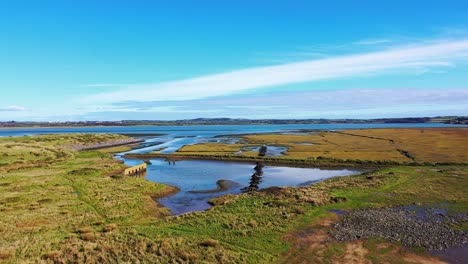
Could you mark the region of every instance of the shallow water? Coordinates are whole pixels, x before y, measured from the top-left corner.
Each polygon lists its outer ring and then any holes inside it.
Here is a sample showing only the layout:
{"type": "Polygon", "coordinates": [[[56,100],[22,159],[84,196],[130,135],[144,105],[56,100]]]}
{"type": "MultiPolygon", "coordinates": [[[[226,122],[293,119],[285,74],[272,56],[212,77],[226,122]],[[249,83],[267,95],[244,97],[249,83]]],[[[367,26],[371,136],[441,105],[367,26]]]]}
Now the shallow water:
{"type": "MultiPolygon", "coordinates": [[[[153,159],[148,167],[146,179],[156,182],[168,184],[179,188],[180,192],[174,195],[160,199],[159,202],[170,209],[175,215],[193,211],[205,210],[209,208],[208,200],[212,198],[231,193],[236,194],[241,193],[242,188],[250,186],[252,176],[256,171],[254,170],[255,164],[247,163],[217,161],[197,160],[188,160],[178,161],[174,164],[168,162],[162,159],[153,159]],[[238,183],[239,185],[225,191],[212,193],[190,193],[194,191],[214,190],[218,187],[216,183],[219,180],[228,180],[238,183]]],[[[259,189],[274,186],[297,186],[303,183],[312,181],[314,182],[338,176],[344,176],[358,173],[356,171],[345,169],[328,170],[313,168],[299,168],[279,166],[265,166],[258,186],[259,189]]],[[[142,161],[132,160],[134,161],[127,161],[128,165],[138,164],[142,161]]]]}
{"type": "Polygon", "coordinates": [[[463,125],[457,125],[437,123],[388,123],[384,124],[301,124],[257,125],[215,125],[171,126],[136,126],[114,127],[72,127],[30,128],[0,128],[0,136],[16,136],[42,134],[80,133],[120,133],[143,134],[164,134],[176,136],[195,136],[199,135],[206,136],[224,135],[250,133],[267,132],[285,132],[289,133],[295,130],[313,130],[315,129],[322,130],[355,129],[376,128],[395,128],[450,127],[467,127],[463,125]]]}
{"type": "Polygon", "coordinates": [[[458,247],[454,247],[443,250],[435,250],[429,251],[429,254],[434,255],[439,257],[443,260],[449,262],[447,263],[456,264],[463,264],[467,263],[468,259],[468,242],[463,245],[458,247]]]}
{"type": "Polygon", "coordinates": [[[346,214],[346,211],[337,209],[330,209],[327,211],[334,213],[338,215],[342,215],[346,214]]]}
{"type": "MultiPolygon", "coordinates": [[[[265,156],[282,156],[284,152],[288,151],[288,147],[274,146],[268,145],[267,147],[267,151],[265,156]]],[[[240,151],[233,153],[237,155],[242,154],[242,152],[251,151],[256,152],[258,153],[260,149],[260,146],[254,147],[248,146],[244,146],[246,147],[241,147],[241,149],[240,151]]]]}
{"type": "MultiPolygon", "coordinates": [[[[273,132],[290,134],[300,130],[331,130],[354,129],[379,128],[396,128],[449,127],[463,127],[463,125],[456,125],[436,123],[388,123],[384,124],[302,124],[268,125],[204,125],[182,126],[137,126],[115,127],[68,127],[61,128],[57,127],[47,128],[0,128],[0,136],[16,136],[46,134],[75,133],[103,133],[126,134],[131,134],[135,136],[139,134],[145,135],[145,140],[150,141],[162,141],[162,144],[132,151],[131,153],[146,153],[164,147],[161,153],[171,153],[186,145],[207,142],[207,141],[235,143],[237,138],[219,138],[220,135],[230,135],[273,132]],[[163,134],[160,136],[146,136],[149,134],[163,134]]],[[[303,132],[298,132],[301,134],[308,134],[303,132]]]]}

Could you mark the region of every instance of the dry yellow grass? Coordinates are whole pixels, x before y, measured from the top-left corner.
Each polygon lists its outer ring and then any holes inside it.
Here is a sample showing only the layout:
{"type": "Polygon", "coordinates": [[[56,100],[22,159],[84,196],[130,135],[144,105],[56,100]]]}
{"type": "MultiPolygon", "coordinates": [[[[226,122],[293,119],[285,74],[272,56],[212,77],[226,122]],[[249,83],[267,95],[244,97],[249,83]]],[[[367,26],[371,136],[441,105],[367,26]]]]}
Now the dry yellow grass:
{"type": "Polygon", "coordinates": [[[131,147],[127,145],[122,145],[124,146],[118,146],[106,148],[96,150],[103,153],[115,153],[124,152],[132,150],[132,148],[131,147]]]}
{"type": "Polygon", "coordinates": [[[271,145],[285,145],[289,147],[288,151],[285,153],[288,158],[303,159],[315,159],[321,157],[339,159],[362,160],[379,160],[381,161],[388,160],[401,162],[412,161],[399,153],[390,141],[360,137],[349,136],[332,132],[322,132],[306,135],[251,135],[243,138],[250,143],[266,144],[271,145]],[[314,145],[306,145],[303,143],[311,143],[314,145]]]}
{"type": "Polygon", "coordinates": [[[462,128],[451,129],[445,128],[432,128],[430,129],[383,129],[365,130],[349,131],[349,133],[366,136],[373,136],[392,139],[396,148],[402,149],[408,151],[410,155],[414,157],[417,162],[455,162],[468,163],[468,128],[462,128]]]}
{"type": "MultiPolygon", "coordinates": [[[[200,155],[232,155],[244,146],[252,146],[264,144],[282,146],[287,146],[288,150],[283,158],[294,159],[308,159],[327,158],[343,160],[379,161],[433,163],[444,163],[448,162],[461,163],[468,163],[468,128],[429,128],[423,129],[409,128],[407,129],[376,129],[358,130],[328,131],[299,135],[269,134],[249,135],[243,137],[245,144],[208,143],[182,147],[176,154],[189,155],[193,154],[200,155]]],[[[256,156],[255,152],[243,152],[242,156],[256,156]]]]}
{"type": "Polygon", "coordinates": [[[79,152],[60,147],[68,144],[90,144],[90,142],[102,142],[122,137],[111,135],[57,135],[51,136],[0,138],[0,259],[14,259],[10,263],[37,262],[32,260],[46,254],[45,258],[55,261],[60,257],[56,253],[56,248],[67,235],[79,233],[83,241],[91,242],[101,238],[101,233],[111,234],[116,232],[118,226],[122,226],[128,223],[143,223],[155,221],[161,216],[170,214],[168,209],[161,207],[152,200],[151,195],[159,195],[174,188],[150,182],[138,177],[124,177],[117,179],[110,177],[125,167],[122,163],[106,154],[95,151],[85,151],[79,152]]]}
{"type": "Polygon", "coordinates": [[[208,153],[212,155],[215,154],[215,155],[224,154],[233,154],[238,151],[240,150],[241,146],[245,146],[241,144],[214,143],[204,143],[206,144],[201,144],[189,145],[183,146],[178,152],[182,154],[197,154],[208,153]]]}

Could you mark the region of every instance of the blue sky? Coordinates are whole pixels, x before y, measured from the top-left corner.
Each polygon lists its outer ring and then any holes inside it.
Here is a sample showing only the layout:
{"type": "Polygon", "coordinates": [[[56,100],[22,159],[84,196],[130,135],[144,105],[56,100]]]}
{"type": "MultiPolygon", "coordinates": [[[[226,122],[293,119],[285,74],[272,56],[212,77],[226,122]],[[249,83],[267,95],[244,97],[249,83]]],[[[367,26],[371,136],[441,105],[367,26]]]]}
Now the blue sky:
{"type": "Polygon", "coordinates": [[[69,120],[174,119],[185,119],[202,117],[267,118],[360,118],[453,115],[468,115],[468,5],[466,1],[372,1],[228,1],[64,1],[17,1],[0,2],[0,120],[64,121],[69,120]]]}

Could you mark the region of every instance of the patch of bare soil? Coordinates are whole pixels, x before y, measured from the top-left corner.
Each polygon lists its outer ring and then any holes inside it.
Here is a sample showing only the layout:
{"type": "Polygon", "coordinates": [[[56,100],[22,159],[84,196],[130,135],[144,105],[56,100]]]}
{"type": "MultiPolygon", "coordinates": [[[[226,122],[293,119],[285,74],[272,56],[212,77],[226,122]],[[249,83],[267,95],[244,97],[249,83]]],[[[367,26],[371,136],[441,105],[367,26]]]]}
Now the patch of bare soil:
{"type": "Polygon", "coordinates": [[[367,255],[369,251],[363,246],[363,242],[361,241],[357,241],[354,243],[348,243],[346,244],[346,248],[344,256],[340,259],[334,261],[334,263],[352,264],[371,263],[371,261],[367,259],[366,258],[366,254],[367,255]]]}
{"type": "Polygon", "coordinates": [[[378,259],[384,261],[384,263],[432,263],[439,264],[446,263],[435,257],[426,255],[422,255],[411,252],[400,245],[388,242],[378,242],[372,246],[367,244],[367,240],[362,239],[353,241],[338,241],[329,235],[329,231],[340,218],[336,213],[317,221],[299,230],[284,236],[283,239],[291,244],[291,248],[287,253],[283,255],[280,263],[299,263],[303,264],[312,263],[360,264],[368,264],[372,263],[371,259],[378,259]]]}
{"type": "Polygon", "coordinates": [[[334,213],[331,217],[323,218],[319,221],[301,230],[294,233],[288,234],[282,238],[291,244],[291,249],[283,256],[282,263],[320,263],[324,262],[324,253],[327,244],[331,238],[327,232],[327,228],[331,226],[338,218],[334,213]]]}

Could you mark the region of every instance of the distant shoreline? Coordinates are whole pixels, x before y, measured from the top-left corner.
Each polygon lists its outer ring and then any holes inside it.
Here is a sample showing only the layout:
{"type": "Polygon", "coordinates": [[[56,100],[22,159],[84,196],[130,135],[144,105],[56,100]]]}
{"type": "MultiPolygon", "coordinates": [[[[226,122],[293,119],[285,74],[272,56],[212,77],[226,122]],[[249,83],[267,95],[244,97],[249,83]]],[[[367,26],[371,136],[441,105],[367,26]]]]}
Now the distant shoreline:
{"type": "Polygon", "coordinates": [[[24,126],[26,127],[18,126],[12,127],[0,126],[0,130],[10,130],[33,129],[58,129],[65,128],[63,129],[74,128],[113,128],[136,127],[161,127],[172,126],[176,127],[189,126],[250,126],[273,125],[329,125],[334,124],[338,125],[349,124],[439,124],[450,125],[454,127],[464,127],[468,126],[468,124],[443,123],[441,122],[423,122],[419,123],[409,122],[399,122],[391,123],[387,122],[377,123],[379,122],[360,123],[356,122],[356,123],[345,122],[343,123],[337,122],[335,123],[332,122],[328,123],[267,123],[240,124],[231,123],[233,124],[182,124],[174,125],[176,124],[154,125],[149,124],[147,125],[133,125],[111,126],[24,126]]]}
{"type": "MultiPolygon", "coordinates": [[[[0,131],[5,130],[13,130],[36,129],[60,129],[79,128],[77,129],[86,128],[113,128],[136,127],[159,127],[172,126],[176,127],[191,126],[221,126],[219,125],[228,126],[249,126],[272,125],[314,125],[313,123],[307,123],[301,124],[296,124],[195,124],[173,125],[146,125],[104,126],[50,126],[44,127],[40,126],[28,127],[0,127],[0,131]]],[[[315,124],[315,125],[340,124],[406,124],[433,124],[438,122],[427,122],[423,123],[327,123],[315,124]]],[[[138,133],[117,133],[113,132],[113,134],[118,134],[130,136],[162,136],[168,134],[158,133],[141,133],[141,135],[138,133]]],[[[449,126],[452,128],[464,128],[468,127],[468,124],[464,124],[438,123],[449,126]]],[[[315,129],[298,129],[291,132],[312,132],[316,130],[324,130],[322,129],[319,128],[315,129]]],[[[215,136],[217,137],[232,136],[232,134],[227,134],[215,136]]],[[[91,133],[100,133],[102,132],[96,131],[88,131],[91,133]]],[[[86,133],[81,131],[73,132],[74,133],[86,133]]],[[[374,129],[385,129],[386,127],[382,128],[371,128],[374,129]]],[[[428,126],[430,127],[425,128],[438,128],[428,126]]],[[[284,133],[282,132],[272,132],[275,133],[284,133]]],[[[257,134],[255,133],[246,133],[249,134],[257,134]]],[[[359,128],[352,128],[355,129],[361,129],[359,128]]],[[[341,131],[344,128],[340,128],[341,131]]],[[[233,135],[239,135],[238,133],[233,135]]],[[[112,133],[110,132],[104,132],[107,133],[112,133]]],[[[331,129],[324,129],[329,130],[331,129]]]]}
{"type": "Polygon", "coordinates": [[[0,129],[29,128],[57,128],[108,127],[119,127],[142,126],[194,126],[229,125],[279,125],[324,124],[386,124],[390,123],[399,124],[430,123],[435,123],[459,125],[468,125],[468,116],[437,116],[435,117],[415,117],[393,118],[354,119],[349,118],[335,119],[322,119],[318,118],[302,119],[246,119],[224,118],[202,118],[182,120],[132,120],[110,121],[88,121],[66,122],[51,122],[13,121],[0,121],[0,129]]]}

